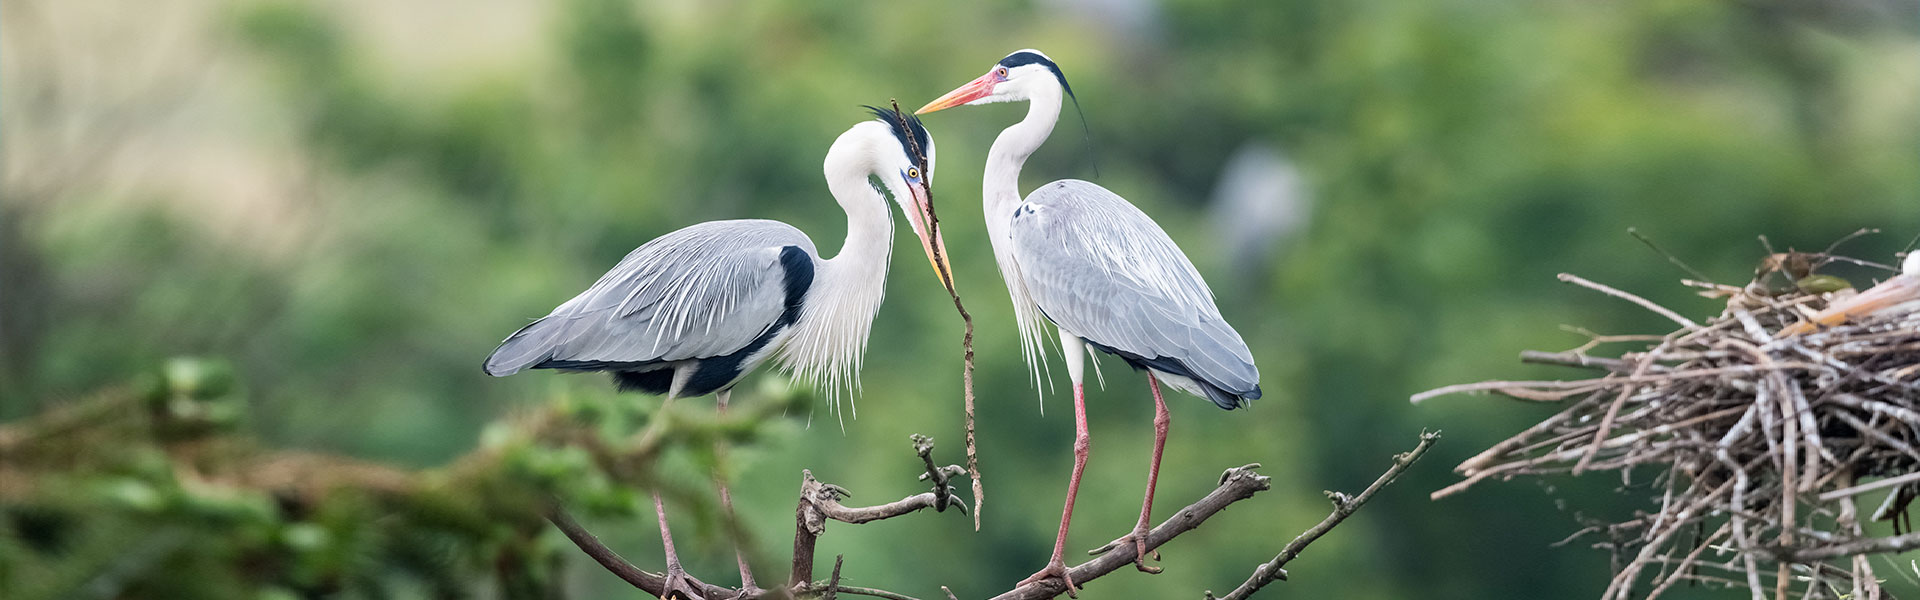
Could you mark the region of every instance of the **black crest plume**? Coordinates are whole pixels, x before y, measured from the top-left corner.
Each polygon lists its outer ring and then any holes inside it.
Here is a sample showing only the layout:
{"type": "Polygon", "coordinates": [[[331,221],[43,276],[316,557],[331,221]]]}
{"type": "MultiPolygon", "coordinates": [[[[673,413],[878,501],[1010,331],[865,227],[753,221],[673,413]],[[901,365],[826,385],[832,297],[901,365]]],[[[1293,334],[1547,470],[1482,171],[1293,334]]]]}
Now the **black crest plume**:
{"type": "Polygon", "coordinates": [[[913,149],[918,148],[923,154],[930,145],[930,136],[917,116],[893,109],[866,105],[865,107],[881,121],[887,124],[899,143],[902,150],[910,163],[918,165],[923,171],[928,167],[918,157],[914,156],[913,149]]]}
{"type": "Polygon", "coordinates": [[[1083,139],[1087,147],[1089,158],[1097,178],[1099,172],[1094,146],[1091,142],[1090,127],[1071,87],[1058,65],[1046,57],[1034,51],[1021,50],[1009,55],[1001,60],[998,64],[1009,69],[1030,64],[1037,64],[1045,67],[1055,76],[1072,102],[1083,126],[1083,139]]]}

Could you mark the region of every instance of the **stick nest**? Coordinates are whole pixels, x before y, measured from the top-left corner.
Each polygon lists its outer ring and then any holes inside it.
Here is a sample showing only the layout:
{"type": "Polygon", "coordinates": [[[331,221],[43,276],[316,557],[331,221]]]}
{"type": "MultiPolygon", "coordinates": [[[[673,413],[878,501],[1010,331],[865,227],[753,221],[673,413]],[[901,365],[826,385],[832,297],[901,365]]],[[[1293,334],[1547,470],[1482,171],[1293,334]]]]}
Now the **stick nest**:
{"type": "Polygon", "coordinates": [[[1524,352],[1522,360],[1599,370],[1600,376],[1569,381],[1502,381],[1450,386],[1414,396],[1414,401],[1458,392],[1493,392],[1524,400],[1562,404],[1566,408],[1457,466],[1464,480],[1432,494],[1437,500],[1485,480],[1618,471],[1627,494],[1642,494],[1651,504],[1627,520],[1595,522],[1574,537],[1590,536],[1613,553],[1614,577],[1602,598],[1653,598],[1684,582],[1748,589],[1754,598],[1884,598],[1867,556],[1920,547],[1920,534],[1907,533],[1906,507],[1920,485],[1920,314],[1874,316],[1805,335],[1783,335],[1782,331],[1851,291],[1823,292],[1838,280],[1814,273],[1819,267],[1842,258],[1797,253],[1770,257],[1752,283],[1737,287],[1685,280],[1686,284],[1727,303],[1720,315],[1699,324],[1643,298],[1566,274],[1560,279],[1639,304],[1674,321],[1679,329],[1661,336],[1599,336],[1571,352],[1524,352]],[[1867,519],[1894,520],[1893,534],[1872,536],[1862,524],[1867,519]],[[1855,501],[1883,496],[1886,502],[1864,518],[1855,501]],[[1619,354],[1592,352],[1602,347],[1628,347],[1619,354]]]}

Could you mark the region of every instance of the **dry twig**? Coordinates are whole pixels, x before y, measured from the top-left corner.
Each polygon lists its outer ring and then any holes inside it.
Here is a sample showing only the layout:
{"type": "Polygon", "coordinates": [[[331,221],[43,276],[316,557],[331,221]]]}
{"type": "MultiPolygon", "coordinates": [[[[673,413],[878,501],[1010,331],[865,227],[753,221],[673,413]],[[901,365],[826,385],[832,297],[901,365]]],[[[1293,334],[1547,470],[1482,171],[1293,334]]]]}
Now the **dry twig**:
{"type": "MultiPolygon", "coordinates": [[[[1747,588],[1754,597],[1784,599],[1797,591],[1811,598],[1849,578],[1856,598],[1880,597],[1881,591],[1865,556],[1920,547],[1920,534],[1869,537],[1855,518],[1859,496],[1891,488],[1896,500],[1920,493],[1920,388],[1920,314],[1885,314],[1802,336],[1782,335],[1828,298],[1796,288],[1769,290],[1763,280],[1780,269],[1763,267],[1756,282],[1742,286],[1690,283],[1713,290],[1727,308],[1702,324],[1639,296],[1563,273],[1559,279],[1638,304],[1678,324],[1679,330],[1644,341],[1644,348],[1611,356],[1589,356],[1599,339],[1566,353],[1523,352],[1523,361],[1598,370],[1598,377],[1563,381],[1497,381],[1449,386],[1414,395],[1414,402],[1454,393],[1491,391],[1526,400],[1562,403],[1564,409],[1457,466],[1464,480],[1433,493],[1436,500],[1492,478],[1539,477],[1592,470],[1655,472],[1655,478],[1627,484],[1629,490],[1646,490],[1655,503],[1641,518],[1589,527],[1615,555],[1616,574],[1603,598],[1634,598],[1636,587],[1650,583],[1646,598],[1657,597],[1682,581],[1747,588]],[[1710,545],[1723,559],[1700,560],[1710,545]]],[[[1832,262],[1864,263],[1827,255],[1807,255],[1805,270],[1832,262]]],[[[1890,516],[1902,513],[1905,504],[1896,502],[1890,516]]]]}
{"type": "MultiPolygon", "coordinates": [[[[1334,506],[1333,512],[1321,522],[1298,536],[1271,560],[1258,566],[1247,580],[1222,598],[1222,600],[1244,600],[1266,585],[1276,580],[1284,580],[1288,577],[1284,566],[1299,555],[1307,546],[1329,532],[1350,516],[1382,489],[1396,481],[1406,469],[1421,458],[1440,437],[1439,431],[1422,433],[1416,446],[1410,451],[1396,455],[1389,469],[1358,495],[1350,496],[1337,492],[1325,492],[1334,506]]],[[[1210,590],[1205,597],[1214,598],[1210,590]]]]}
{"type": "MultiPolygon", "coordinates": [[[[966,310],[957,292],[951,273],[944,273],[943,283],[964,324],[963,349],[963,391],[965,424],[964,429],[967,467],[974,504],[973,515],[975,532],[980,529],[984,499],[983,478],[979,469],[975,430],[975,417],[973,376],[974,370],[974,353],[972,345],[974,328],[970,313],[966,310]]],[[[939,222],[932,198],[932,189],[929,184],[927,191],[928,234],[930,239],[939,240],[939,222]]],[[[922,172],[931,177],[932,166],[923,150],[910,135],[908,141],[909,149],[919,164],[922,172]]],[[[904,122],[908,113],[901,111],[896,99],[889,99],[895,114],[901,121],[900,126],[905,129],[909,125],[904,122]]],[[[937,243],[932,246],[936,261],[942,260],[942,247],[937,243]]]]}

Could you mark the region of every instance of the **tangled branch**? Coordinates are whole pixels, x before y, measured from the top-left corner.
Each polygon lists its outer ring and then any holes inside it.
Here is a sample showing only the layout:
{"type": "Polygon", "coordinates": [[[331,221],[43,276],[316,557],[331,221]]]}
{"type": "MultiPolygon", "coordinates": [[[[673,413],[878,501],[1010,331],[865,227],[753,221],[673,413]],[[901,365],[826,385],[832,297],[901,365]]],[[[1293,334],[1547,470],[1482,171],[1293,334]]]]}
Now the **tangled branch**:
{"type": "Polygon", "coordinates": [[[1645,346],[1613,356],[1591,356],[1589,350],[1621,339],[1595,340],[1571,352],[1525,352],[1522,360],[1600,371],[1596,377],[1559,381],[1496,381],[1450,386],[1415,395],[1413,402],[1460,392],[1493,392],[1528,401],[1562,403],[1564,409],[1457,466],[1463,480],[1431,494],[1439,500],[1487,480],[1616,470],[1630,491],[1652,498],[1652,508],[1629,520],[1593,523],[1581,533],[1604,538],[1594,544],[1615,554],[1615,574],[1602,598],[1656,598],[1680,582],[1746,588],[1755,599],[1795,594],[1880,598],[1883,594],[1867,555],[1920,547],[1916,535],[1869,536],[1855,500],[1867,493],[1885,492],[1886,502],[1868,518],[1899,520],[1920,484],[1920,314],[1880,314],[1810,335],[1792,335],[1822,306],[1842,300],[1851,290],[1828,293],[1836,278],[1811,272],[1835,257],[1775,255],[1752,284],[1737,286],[1687,282],[1727,304],[1722,313],[1700,324],[1644,298],[1571,275],[1560,279],[1633,303],[1673,321],[1680,328],[1663,336],[1632,338],[1645,346]],[[1799,265],[1784,289],[1769,288],[1768,276],[1787,269],[1799,265]],[[1648,472],[1655,476],[1635,483],[1631,474],[1648,472]]]}
{"type": "MultiPolygon", "coordinates": [[[[818,539],[829,520],[858,524],[897,517],[930,508],[940,512],[951,506],[967,511],[966,503],[952,494],[949,476],[965,470],[955,465],[936,467],[932,458],[933,440],[916,434],[912,438],[916,452],[928,467],[920,479],[932,481],[934,489],[877,506],[849,507],[840,503],[851,494],[843,487],[818,481],[810,471],[804,470],[796,517],[791,577],[786,588],[771,590],[743,590],[708,584],[689,574],[690,583],[707,599],[734,598],[745,600],[788,597],[830,597],[842,593],[900,600],[916,600],[906,595],[879,589],[848,586],[839,584],[840,561],[836,559],[833,577],[823,583],[812,580],[818,539]]],[[[604,568],[632,586],[656,597],[664,597],[665,576],[638,568],[604,545],[554,502],[548,506],[546,516],[572,542],[604,568]]]]}

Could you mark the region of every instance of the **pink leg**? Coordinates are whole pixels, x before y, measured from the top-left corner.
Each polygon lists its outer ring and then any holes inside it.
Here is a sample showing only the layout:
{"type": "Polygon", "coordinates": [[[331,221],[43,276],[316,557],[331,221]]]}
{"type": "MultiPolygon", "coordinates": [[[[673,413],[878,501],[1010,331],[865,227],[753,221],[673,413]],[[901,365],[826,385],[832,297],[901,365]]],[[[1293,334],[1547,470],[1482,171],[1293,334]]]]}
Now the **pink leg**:
{"type": "Polygon", "coordinates": [[[653,491],[652,498],[658,520],[667,568],[667,575],[662,598],[672,598],[677,597],[689,599],[700,598],[699,594],[692,588],[678,558],[668,524],[662,499],[658,491],[653,491]]]}
{"type": "MultiPolygon", "coordinates": [[[[737,523],[729,490],[723,478],[716,471],[715,480],[725,517],[729,523],[737,523]]],[[[758,590],[743,550],[736,548],[736,558],[742,582],[742,593],[758,590]]],[[[716,394],[717,412],[722,415],[726,414],[730,397],[730,389],[716,394]]],[[[714,447],[716,462],[724,461],[725,444],[717,441],[714,447]]]]}
{"type": "Polygon", "coordinates": [[[1143,561],[1147,558],[1147,537],[1154,497],[1157,484],[1157,475],[1170,425],[1170,414],[1164,401],[1156,378],[1149,371],[1147,376],[1155,402],[1156,410],[1154,422],[1155,436],[1149,469],[1147,486],[1139,520],[1132,535],[1136,553],[1135,565],[1139,570],[1151,573],[1160,572],[1161,568],[1146,566],[1143,561]]]}
{"type": "Polygon", "coordinates": [[[1064,564],[1064,548],[1078,490],[1090,450],[1090,433],[1087,425],[1084,401],[1084,386],[1076,382],[1074,389],[1074,398],[1076,437],[1074,448],[1075,460],[1063,509],[1063,513],[1051,559],[1045,568],[1022,581],[1019,585],[1056,577],[1066,582],[1069,597],[1077,597],[1074,593],[1077,588],[1068,573],[1064,564]]]}
{"type": "MultiPolygon", "coordinates": [[[[1088,553],[1097,555],[1131,544],[1135,551],[1134,564],[1138,570],[1149,573],[1160,573],[1160,568],[1146,565],[1144,561],[1149,557],[1148,536],[1153,500],[1157,484],[1158,471],[1170,422],[1170,413],[1165,404],[1155,377],[1149,372],[1148,380],[1156,405],[1154,446],[1150,461],[1147,484],[1140,517],[1134,530],[1126,535],[1088,553]]],[[[1152,557],[1157,560],[1157,553],[1152,557]]]]}

